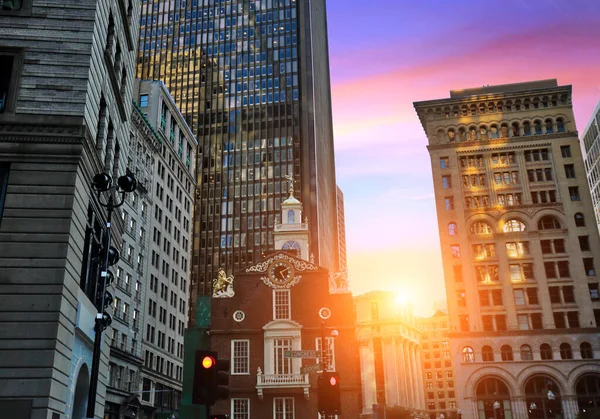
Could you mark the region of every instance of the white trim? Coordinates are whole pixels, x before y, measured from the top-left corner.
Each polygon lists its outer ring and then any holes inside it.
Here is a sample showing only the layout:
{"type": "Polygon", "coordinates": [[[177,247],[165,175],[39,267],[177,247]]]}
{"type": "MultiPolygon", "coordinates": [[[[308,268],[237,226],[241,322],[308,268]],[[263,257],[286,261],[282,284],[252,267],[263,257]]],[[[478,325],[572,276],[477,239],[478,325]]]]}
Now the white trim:
{"type": "Polygon", "coordinates": [[[231,352],[230,375],[250,375],[250,339],[231,339],[231,352]],[[245,342],[246,344],[247,355],[246,362],[246,372],[234,372],[235,360],[235,342],[245,342]]]}
{"type": "Polygon", "coordinates": [[[250,419],[250,399],[248,398],[232,398],[230,404],[231,419],[250,419]],[[236,413],[234,409],[235,401],[246,401],[247,411],[245,417],[244,417],[239,416],[243,413],[236,413]]]}
{"type": "Polygon", "coordinates": [[[273,289],[272,299],[273,315],[273,319],[276,320],[286,320],[291,319],[291,293],[289,289],[273,289]],[[287,317],[283,318],[277,318],[276,305],[277,296],[278,292],[280,294],[287,294],[287,302],[288,310],[287,317]]]}
{"type": "Polygon", "coordinates": [[[276,415],[276,404],[277,400],[282,400],[283,402],[283,409],[284,407],[283,415],[280,419],[287,419],[286,412],[286,400],[291,400],[291,419],[295,419],[295,398],[293,397],[273,397],[273,410],[272,408],[273,413],[272,415],[273,419],[278,419],[276,415]]]}
{"type": "MultiPolygon", "coordinates": [[[[335,366],[336,368],[335,361],[335,339],[332,337],[325,337],[325,341],[329,343],[329,346],[331,350],[331,359],[327,371],[336,371],[335,366]]],[[[315,349],[320,351],[320,347],[319,342],[321,341],[321,337],[316,337],[315,340],[315,349]]],[[[319,359],[317,359],[318,363],[319,359]]]]}

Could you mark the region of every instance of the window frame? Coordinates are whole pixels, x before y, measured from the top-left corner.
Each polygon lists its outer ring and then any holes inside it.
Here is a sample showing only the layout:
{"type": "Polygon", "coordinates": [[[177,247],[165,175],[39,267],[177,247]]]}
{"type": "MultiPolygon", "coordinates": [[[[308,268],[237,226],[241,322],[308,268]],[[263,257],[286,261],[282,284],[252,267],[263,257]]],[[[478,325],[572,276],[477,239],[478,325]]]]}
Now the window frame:
{"type": "MultiPolygon", "coordinates": [[[[6,105],[4,111],[0,115],[0,120],[7,118],[6,115],[14,114],[16,106],[16,99],[18,90],[20,86],[21,77],[23,66],[23,49],[6,47],[0,47],[0,55],[12,56],[13,60],[9,87],[7,93],[6,105]]],[[[0,9],[0,16],[6,14],[0,9]]],[[[7,13],[11,15],[17,14],[14,12],[7,13]]],[[[25,0],[29,2],[31,0],[25,0]]]]}
{"type": "Polygon", "coordinates": [[[10,163],[4,163],[0,162],[0,227],[2,223],[2,218],[4,207],[7,192],[9,173],[10,175],[10,163]]]}
{"type": "MultiPolygon", "coordinates": [[[[230,375],[250,375],[250,339],[231,339],[231,368],[230,375]],[[236,343],[245,343],[246,356],[245,357],[245,372],[236,371],[236,354],[235,347],[236,343]]],[[[242,358],[240,355],[238,358],[242,358]]]]}
{"type": "Polygon", "coordinates": [[[230,404],[231,418],[234,419],[250,419],[250,398],[231,398],[230,404]],[[244,402],[246,406],[245,405],[246,411],[244,412],[236,412],[235,407],[235,403],[236,401],[240,401],[244,402]],[[244,415],[243,417],[239,415],[244,415]]]}
{"type": "Polygon", "coordinates": [[[273,289],[273,320],[291,320],[291,291],[288,289],[273,289]],[[287,317],[278,317],[277,312],[278,305],[277,302],[277,294],[287,294],[287,317]]]}

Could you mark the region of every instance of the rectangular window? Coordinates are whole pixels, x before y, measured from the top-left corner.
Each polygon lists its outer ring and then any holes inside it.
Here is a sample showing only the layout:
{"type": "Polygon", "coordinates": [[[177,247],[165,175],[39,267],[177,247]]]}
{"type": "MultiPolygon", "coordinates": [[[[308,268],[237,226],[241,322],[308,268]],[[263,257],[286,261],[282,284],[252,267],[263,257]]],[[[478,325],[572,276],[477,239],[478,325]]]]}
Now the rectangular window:
{"type": "Polygon", "coordinates": [[[570,277],[569,265],[569,261],[558,261],[557,264],[559,276],[561,278],[566,278],[570,277]]]}
{"type": "Polygon", "coordinates": [[[526,291],[529,305],[537,305],[538,303],[537,288],[527,288],[526,291]]]}
{"type": "Polygon", "coordinates": [[[514,297],[515,301],[515,305],[525,305],[525,294],[523,289],[514,289],[513,292],[514,297]]]}
{"type": "Polygon", "coordinates": [[[554,312],[553,315],[555,326],[557,329],[561,329],[566,328],[566,324],[564,314],[563,312],[554,312]]]}
{"type": "Polygon", "coordinates": [[[483,306],[489,306],[490,304],[489,294],[487,290],[480,290],[479,293],[480,305],[483,306]]]}
{"type": "Polygon", "coordinates": [[[493,321],[493,317],[490,315],[483,315],[482,318],[483,331],[492,331],[494,330],[493,321]]]}
{"type": "Polygon", "coordinates": [[[563,286],[562,289],[563,295],[563,299],[564,303],[575,303],[574,291],[573,286],[563,286]]]}
{"type": "Polygon", "coordinates": [[[570,145],[560,146],[561,152],[561,154],[563,158],[570,158],[572,157],[571,152],[570,145]]]}
{"type": "Polygon", "coordinates": [[[560,298],[559,287],[555,286],[553,287],[549,287],[549,294],[551,303],[559,303],[561,302],[560,298]]]}
{"type": "MultiPolygon", "coordinates": [[[[335,349],[334,344],[335,342],[333,337],[326,337],[326,346],[325,350],[326,354],[325,355],[327,362],[327,371],[335,371],[335,349]]],[[[316,338],[316,350],[321,351],[321,337],[316,338]]]]}
{"type": "Polygon", "coordinates": [[[579,328],[580,326],[579,318],[578,316],[578,312],[574,311],[570,312],[566,312],[567,316],[568,323],[570,328],[579,328]]]}
{"type": "Polygon", "coordinates": [[[291,374],[292,370],[292,359],[284,356],[285,352],[292,349],[292,339],[275,339],[273,345],[274,343],[274,374],[281,375],[291,374]]]}
{"type": "Polygon", "coordinates": [[[8,181],[9,171],[9,164],[0,163],[0,223],[1,225],[2,216],[4,205],[5,200],[8,181]]]}
{"type": "Polygon", "coordinates": [[[496,290],[492,290],[492,301],[494,306],[499,306],[503,305],[502,292],[502,290],[498,289],[494,289],[496,290]]]}
{"type": "Polygon", "coordinates": [[[550,254],[552,253],[551,240],[542,240],[540,241],[542,253],[545,254],[550,254]]]}
{"type": "MultiPolygon", "coordinates": [[[[580,248],[581,251],[590,251],[589,238],[588,236],[579,236],[579,240],[580,248]]],[[[1,209],[1,204],[0,207],[1,209]]]]}
{"type": "Polygon", "coordinates": [[[532,329],[538,330],[543,329],[542,317],[541,313],[532,313],[531,316],[532,329]]]}
{"type": "Polygon", "coordinates": [[[440,168],[449,168],[449,158],[447,157],[440,157],[440,168]]]}
{"type": "Polygon", "coordinates": [[[442,185],[444,189],[448,189],[452,187],[451,176],[449,175],[444,175],[446,176],[442,176],[442,185]]]}
{"type": "Polygon", "coordinates": [[[285,319],[291,319],[290,290],[285,290],[277,289],[273,291],[274,316],[274,320],[285,319]]]}
{"type": "Polygon", "coordinates": [[[521,330],[529,330],[529,322],[528,315],[526,314],[521,314],[517,316],[517,318],[520,331],[521,330]]]}
{"type": "Polygon", "coordinates": [[[453,268],[455,282],[463,282],[462,267],[462,265],[454,265],[453,268]]]}
{"type": "Polygon", "coordinates": [[[506,318],[505,315],[496,315],[496,330],[500,331],[507,330],[506,322],[506,318]]]}
{"type": "Polygon", "coordinates": [[[233,398],[235,399],[231,399],[231,419],[250,419],[250,399],[237,399],[233,398]]]}
{"type": "Polygon", "coordinates": [[[148,107],[149,101],[149,96],[146,94],[142,94],[144,95],[140,95],[140,100],[139,104],[141,108],[143,108],[148,107]]]}
{"type": "Polygon", "coordinates": [[[460,246],[458,245],[451,245],[451,253],[453,258],[460,258],[460,246]]]}
{"type": "Polygon", "coordinates": [[[249,340],[232,340],[231,343],[232,363],[231,368],[232,368],[231,373],[235,375],[240,374],[249,374],[249,340]]]}
{"type": "MultiPolygon", "coordinates": [[[[15,90],[17,82],[15,68],[15,62],[17,58],[16,53],[13,53],[5,51],[0,51],[0,114],[14,107],[12,102],[15,94],[15,90]]],[[[0,1],[0,10],[6,10],[4,6],[7,2],[0,1]]],[[[20,3],[20,1],[16,1],[16,3],[20,3]]],[[[8,3],[15,3],[15,1],[8,3]]]]}
{"type": "Polygon", "coordinates": [[[600,294],[599,285],[596,283],[592,284],[588,284],[588,287],[591,300],[596,301],[600,299],[600,294]]]}
{"type": "Polygon", "coordinates": [[[552,279],[557,278],[555,269],[555,265],[554,262],[544,262],[544,267],[546,276],[548,279],[552,279]]]}
{"type": "Polygon", "coordinates": [[[579,201],[581,200],[578,187],[576,186],[572,187],[569,187],[569,194],[571,201],[579,201]]]}
{"type": "Polygon", "coordinates": [[[445,202],[445,206],[446,210],[454,210],[454,201],[453,197],[445,197],[444,200],[445,202]]]}
{"type": "Polygon", "coordinates": [[[566,164],[565,166],[564,164],[565,175],[567,179],[572,179],[576,177],[575,174],[574,164],[566,164]]]}
{"type": "Polygon", "coordinates": [[[294,398],[289,398],[275,397],[273,400],[274,408],[273,406],[274,415],[274,419],[294,419],[294,398]]]}
{"type": "Polygon", "coordinates": [[[587,276],[596,276],[594,267],[593,258],[583,258],[584,269],[587,276]]]}

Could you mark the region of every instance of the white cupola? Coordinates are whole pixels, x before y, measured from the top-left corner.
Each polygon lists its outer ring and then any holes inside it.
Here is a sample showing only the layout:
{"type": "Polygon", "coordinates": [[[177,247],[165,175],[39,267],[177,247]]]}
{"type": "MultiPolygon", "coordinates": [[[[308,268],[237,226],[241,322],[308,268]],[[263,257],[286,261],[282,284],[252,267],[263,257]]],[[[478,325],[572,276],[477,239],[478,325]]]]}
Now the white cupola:
{"type": "Polygon", "coordinates": [[[290,184],[288,190],[289,196],[281,205],[281,211],[280,220],[276,221],[274,228],[274,243],[275,249],[290,250],[296,250],[299,258],[309,261],[309,246],[310,238],[307,223],[302,221],[302,203],[294,197],[294,188],[292,175],[288,175],[286,178],[290,184]]]}

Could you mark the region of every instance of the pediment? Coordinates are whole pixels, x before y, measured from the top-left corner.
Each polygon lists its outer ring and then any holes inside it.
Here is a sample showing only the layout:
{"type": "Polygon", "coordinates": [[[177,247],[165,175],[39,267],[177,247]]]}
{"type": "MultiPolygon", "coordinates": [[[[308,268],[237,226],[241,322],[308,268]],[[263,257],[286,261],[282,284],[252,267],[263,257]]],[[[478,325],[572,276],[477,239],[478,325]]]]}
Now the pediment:
{"type": "Polygon", "coordinates": [[[298,330],[302,328],[301,324],[293,320],[289,319],[282,319],[278,320],[274,320],[270,322],[263,326],[263,330],[268,331],[294,330],[298,330]]]}
{"type": "Polygon", "coordinates": [[[307,261],[290,255],[285,252],[277,252],[257,263],[248,267],[243,271],[246,273],[265,273],[272,263],[283,259],[294,265],[295,272],[323,272],[325,269],[307,261]]]}

